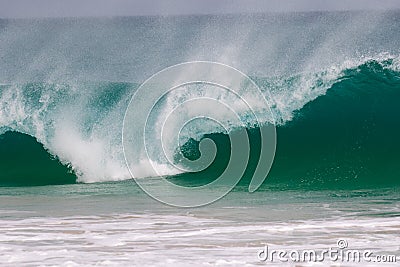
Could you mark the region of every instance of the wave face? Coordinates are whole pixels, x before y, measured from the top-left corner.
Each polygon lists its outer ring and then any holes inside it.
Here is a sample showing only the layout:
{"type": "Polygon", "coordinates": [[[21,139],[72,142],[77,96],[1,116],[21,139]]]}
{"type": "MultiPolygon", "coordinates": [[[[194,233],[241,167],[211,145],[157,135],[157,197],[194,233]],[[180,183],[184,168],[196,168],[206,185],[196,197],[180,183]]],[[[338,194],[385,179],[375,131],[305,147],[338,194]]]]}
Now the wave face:
{"type": "MultiPolygon", "coordinates": [[[[400,157],[400,123],[398,119],[400,115],[400,108],[398,101],[400,94],[400,72],[392,59],[382,61],[370,60],[356,67],[343,70],[338,78],[333,81],[329,81],[330,86],[326,92],[292,113],[293,118],[277,127],[277,148],[274,164],[265,183],[264,189],[276,185],[291,188],[301,188],[305,187],[314,189],[331,188],[338,188],[342,189],[400,185],[400,171],[399,167],[400,157]]],[[[186,185],[200,185],[210,182],[215,173],[222,173],[228,162],[230,145],[228,136],[223,134],[210,134],[205,137],[212,138],[217,143],[220,153],[211,167],[201,173],[187,174],[172,178],[177,182],[186,185]]],[[[247,186],[257,165],[259,156],[260,138],[257,129],[249,129],[252,151],[242,184],[247,186]]],[[[199,157],[197,141],[192,140],[185,145],[186,156],[194,158],[199,157]]],[[[321,85],[315,89],[321,90],[321,85]]]]}
{"type": "Polygon", "coordinates": [[[42,145],[37,142],[33,137],[15,132],[8,132],[0,136],[0,171],[0,185],[5,186],[35,186],[44,185],[67,184],[71,184],[76,182],[76,177],[67,167],[63,165],[45,150],[42,145]]]}
{"type": "MultiPolygon", "coordinates": [[[[369,185],[397,183],[400,141],[399,106],[395,104],[400,95],[400,60],[395,31],[399,24],[397,13],[374,13],[368,15],[357,13],[303,13],[262,16],[203,16],[155,18],[77,19],[0,21],[0,52],[2,60],[0,74],[0,134],[16,132],[28,135],[67,168],[57,167],[61,174],[50,168],[39,175],[44,177],[47,184],[53,175],[55,183],[70,183],[69,169],[75,174],[78,182],[97,182],[131,179],[122,152],[121,133],[124,113],[133,94],[143,80],[164,67],[184,61],[201,59],[222,62],[234,66],[250,75],[265,94],[271,93],[271,106],[274,118],[263,116],[262,110],[254,110],[262,117],[262,123],[276,122],[278,142],[274,165],[267,180],[299,185],[369,185]],[[233,35],[222,41],[223,31],[228,31],[233,35]],[[347,30],[336,28],[349,22],[347,30]]],[[[172,169],[155,154],[151,157],[161,174],[172,176],[179,183],[203,184],[223,170],[230,152],[227,133],[242,125],[231,125],[226,131],[211,124],[195,123],[185,131],[179,133],[180,127],[170,132],[172,138],[180,134],[181,147],[166,152],[176,155],[178,149],[190,160],[199,157],[198,143],[205,137],[213,138],[218,148],[217,157],[210,167],[199,173],[182,174],[172,169]]],[[[235,105],[226,95],[214,90],[199,88],[189,88],[190,90],[171,93],[161,101],[151,121],[155,130],[160,123],[162,114],[186,100],[200,95],[224,100],[235,105]]],[[[253,118],[242,112],[250,135],[250,145],[253,149],[245,176],[250,177],[255,168],[260,138],[253,118]]],[[[24,147],[34,160],[39,150],[32,145],[24,147]]],[[[1,165],[2,174],[10,173],[16,165],[1,165]]],[[[17,166],[31,168],[26,162],[19,162],[17,166]]],[[[11,177],[1,179],[0,184],[5,184],[11,177]]],[[[154,130],[154,139],[160,134],[154,130]]],[[[2,149],[2,158],[8,157],[2,149]]],[[[182,113],[182,119],[189,113],[182,113]]],[[[16,151],[24,149],[16,146],[16,151]]]]}

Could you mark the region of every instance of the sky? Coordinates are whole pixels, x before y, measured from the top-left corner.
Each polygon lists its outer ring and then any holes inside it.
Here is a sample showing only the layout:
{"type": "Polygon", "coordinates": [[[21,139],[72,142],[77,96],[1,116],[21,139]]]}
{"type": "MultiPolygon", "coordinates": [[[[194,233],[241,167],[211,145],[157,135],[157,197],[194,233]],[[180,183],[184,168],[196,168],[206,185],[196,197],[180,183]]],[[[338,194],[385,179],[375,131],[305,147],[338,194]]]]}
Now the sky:
{"type": "Polygon", "coordinates": [[[305,11],[338,10],[375,10],[400,9],[400,0],[0,0],[0,18],[54,17],[75,17],[98,16],[126,16],[149,15],[169,15],[192,14],[210,14],[233,13],[276,12],[305,11]]]}

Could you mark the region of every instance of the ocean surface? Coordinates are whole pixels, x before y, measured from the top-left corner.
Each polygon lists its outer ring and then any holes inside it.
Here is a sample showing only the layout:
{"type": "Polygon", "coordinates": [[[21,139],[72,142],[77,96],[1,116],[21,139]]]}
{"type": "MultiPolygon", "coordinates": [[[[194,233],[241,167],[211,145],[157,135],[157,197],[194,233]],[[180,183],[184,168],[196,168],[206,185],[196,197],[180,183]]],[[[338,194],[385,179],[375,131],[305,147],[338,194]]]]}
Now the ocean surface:
{"type": "MultiPolygon", "coordinates": [[[[397,262],[386,262],[383,266],[396,266],[400,261],[400,139],[400,13],[396,11],[365,12],[313,12],[303,13],[153,17],[14,19],[0,20],[0,259],[3,266],[53,266],[106,265],[171,266],[256,266],[282,264],[276,258],[274,262],[260,261],[258,252],[267,245],[272,249],[289,250],[324,249],[337,246],[339,240],[345,241],[349,249],[370,250],[376,255],[392,255],[397,262]],[[199,208],[178,208],[169,206],[152,199],[135,182],[126,163],[122,135],[125,113],[132,98],[146,79],[168,67],[188,61],[217,62],[231,66],[248,75],[269,102],[268,113],[257,105],[252,107],[258,119],[243,110],[234,97],[209,84],[186,85],[163,96],[154,106],[145,128],[149,134],[146,151],[137,151],[135,163],[141,170],[135,178],[150,184],[162,195],[175,194],[156,182],[165,179],[177,185],[194,188],[208,184],[218,178],[228,166],[231,155],[231,135],[243,130],[247,133],[250,149],[245,168],[236,187],[219,201],[199,208]],[[164,115],[195,98],[217,99],[236,111],[241,124],[215,109],[225,129],[207,121],[195,121],[184,126],[180,122],[190,120],[195,111],[190,105],[180,112],[167,131],[162,132],[164,115]],[[250,194],[248,188],[259,161],[263,130],[272,125],[276,128],[276,152],[270,172],[260,187],[250,194]],[[202,157],[201,144],[204,139],[213,141],[218,152],[208,168],[193,172],[174,168],[174,164],[185,158],[193,161],[202,157]],[[148,175],[147,166],[141,163],[146,156],[160,175],[148,175]],[[179,140],[161,146],[161,134],[167,140],[179,140]],[[160,155],[165,153],[176,162],[171,163],[160,155]]],[[[325,260],[323,264],[356,265],[360,263],[325,260]]],[[[142,106],[133,106],[133,115],[143,116],[142,106]]],[[[318,265],[314,262],[293,263],[289,261],[283,264],[318,265]]],[[[361,264],[374,266],[379,263],[372,261],[361,264]]],[[[251,97],[251,92],[244,91],[242,96],[251,97]]],[[[219,188],[208,188],[210,195],[219,188]]],[[[141,128],[132,121],[131,126],[141,128]]]]}

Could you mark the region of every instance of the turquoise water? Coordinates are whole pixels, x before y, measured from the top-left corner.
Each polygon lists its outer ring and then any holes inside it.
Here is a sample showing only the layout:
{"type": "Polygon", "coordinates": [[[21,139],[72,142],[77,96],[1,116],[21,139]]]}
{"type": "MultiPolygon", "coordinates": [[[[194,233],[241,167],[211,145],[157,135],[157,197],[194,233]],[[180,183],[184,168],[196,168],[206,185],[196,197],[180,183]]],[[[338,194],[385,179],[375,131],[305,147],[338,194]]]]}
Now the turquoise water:
{"type": "MultiPolygon", "coordinates": [[[[399,12],[387,12],[343,12],[254,15],[64,19],[0,20],[0,253],[0,260],[7,265],[125,265],[178,266],[197,265],[250,266],[264,264],[257,259],[257,252],[267,244],[275,249],[321,249],[334,246],[339,239],[346,239],[350,248],[370,249],[377,253],[399,256],[400,174],[399,166],[400,132],[400,89],[399,12]],[[231,153],[229,135],[245,127],[249,135],[250,156],[244,175],[232,192],[215,203],[194,209],[174,208],[155,201],[137,186],[126,166],[121,138],[124,115],[130,100],[142,82],[156,72],[175,64],[191,60],[217,61],[232,66],[249,75],[268,99],[272,115],[256,108],[255,113],[263,115],[259,124],[244,111],[238,114],[244,125],[231,125],[226,131],[205,122],[195,122],[182,130],[181,125],[173,125],[167,139],[179,138],[180,145],[163,151],[158,142],[163,115],[189,99],[204,96],[221,100],[239,111],[235,98],[209,86],[186,86],[161,98],[149,120],[151,160],[160,172],[160,177],[148,177],[145,173],[137,178],[152,184],[163,178],[178,185],[194,187],[212,182],[225,170],[231,153]],[[260,130],[273,123],[277,134],[276,155],[270,172],[259,189],[251,194],[247,190],[260,156],[260,130]],[[178,172],[160,155],[165,151],[178,163],[183,157],[194,160],[201,156],[199,145],[204,138],[212,138],[219,152],[209,167],[199,172],[178,172]]],[[[175,193],[159,186],[158,192],[170,196],[175,193]]],[[[180,114],[183,121],[190,118],[190,108],[180,114]]],[[[137,106],[137,115],[142,116],[142,110],[137,106]]],[[[227,115],[224,122],[232,122],[227,115]]]]}

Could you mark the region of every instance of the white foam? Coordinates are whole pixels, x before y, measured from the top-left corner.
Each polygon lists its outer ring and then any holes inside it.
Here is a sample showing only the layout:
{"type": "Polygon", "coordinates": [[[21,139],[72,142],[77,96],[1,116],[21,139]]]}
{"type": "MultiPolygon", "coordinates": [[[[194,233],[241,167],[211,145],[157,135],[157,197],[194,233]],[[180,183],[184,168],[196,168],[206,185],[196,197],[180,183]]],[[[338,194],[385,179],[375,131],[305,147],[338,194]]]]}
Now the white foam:
{"type": "Polygon", "coordinates": [[[39,264],[69,266],[80,265],[118,265],[185,266],[189,265],[204,266],[225,266],[238,265],[259,266],[256,252],[267,244],[271,249],[288,251],[295,250],[313,249],[317,251],[324,249],[335,248],[338,239],[345,238],[349,245],[349,249],[372,250],[374,255],[393,254],[398,255],[398,244],[400,237],[396,235],[398,228],[398,219],[394,217],[382,218],[331,218],[300,221],[281,221],[241,222],[218,219],[210,219],[205,216],[149,214],[113,214],[101,216],[43,217],[14,220],[0,220],[1,229],[0,234],[0,258],[1,262],[12,265],[39,264]]]}

